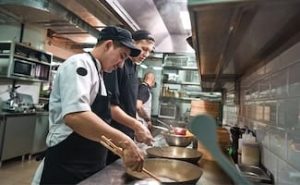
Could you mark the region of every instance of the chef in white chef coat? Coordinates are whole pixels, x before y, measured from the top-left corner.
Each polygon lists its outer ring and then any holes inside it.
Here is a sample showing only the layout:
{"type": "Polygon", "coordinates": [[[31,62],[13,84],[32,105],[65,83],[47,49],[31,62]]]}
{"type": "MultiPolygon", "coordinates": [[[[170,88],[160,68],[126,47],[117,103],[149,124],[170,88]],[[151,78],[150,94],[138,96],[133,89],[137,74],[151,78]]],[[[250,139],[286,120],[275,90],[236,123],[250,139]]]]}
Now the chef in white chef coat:
{"type": "Polygon", "coordinates": [[[121,132],[109,126],[110,119],[109,94],[106,90],[103,80],[102,71],[110,72],[123,65],[128,56],[137,56],[141,52],[133,44],[131,33],[126,30],[118,27],[109,26],[103,29],[100,33],[97,44],[91,53],[83,53],[72,56],[65,61],[59,68],[54,81],[49,104],[49,133],[47,137],[47,141],[48,149],[45,157],[39,166],[35,174],[32,184],[75,184],[90,176],[105,167],[107,149],[99,143],[101,136],[110,138],[112,142],[123,149],[123,161],[125,166],[136,171],[141,171],[143,164],[143,157],[138,148],[130,138],[121,132]]]}

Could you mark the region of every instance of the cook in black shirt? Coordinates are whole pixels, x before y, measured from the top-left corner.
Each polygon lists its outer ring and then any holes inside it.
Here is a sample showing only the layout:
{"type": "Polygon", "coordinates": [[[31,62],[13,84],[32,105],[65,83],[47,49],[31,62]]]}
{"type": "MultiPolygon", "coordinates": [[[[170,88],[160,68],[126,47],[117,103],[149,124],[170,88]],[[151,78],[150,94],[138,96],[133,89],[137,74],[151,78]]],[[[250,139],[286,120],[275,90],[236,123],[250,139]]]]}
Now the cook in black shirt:
{"type": "MultiPolygon", "coordinates": [[[[104,74],[104,80],[108,90],[112,93],[111,102],[111,114],[113,119],[110,125],[118,129],[123,132],[129,136],[133,139],[134,138],[139,142],[141,142],[150,145],[153,140],[150,131],[139,122],[136,118],[136,107],[138,88],[138,84],[137,71],[136,66],[144,61],[148,57],[150,53],[154,48],[155,43],[154,38],[148,31],[144,30],[140,30],[133,33],[132,36],[135,42],[135,46],[141,50],[140,55],[136,57],[132,57],[126,60],[123,67],[118,69],[112,73],[108,73],[104,74]]],[[[113,154],[114,153],[109,153],[107,157],[107,164],[114,162],[118,157],[113,154]]]]}

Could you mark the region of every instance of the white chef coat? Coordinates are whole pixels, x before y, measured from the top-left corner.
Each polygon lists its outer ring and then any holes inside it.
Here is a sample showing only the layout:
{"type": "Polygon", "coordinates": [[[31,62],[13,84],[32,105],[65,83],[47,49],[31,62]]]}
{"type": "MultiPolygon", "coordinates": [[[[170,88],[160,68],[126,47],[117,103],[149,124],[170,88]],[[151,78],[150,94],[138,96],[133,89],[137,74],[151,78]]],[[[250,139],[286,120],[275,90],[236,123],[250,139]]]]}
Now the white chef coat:
{"type": "MultiPolygon", "coordinates": [[[[100,72],[102,68],[98,60],[97,63],[98,72],[93,61],[91,57],[88,53],[83,53],[81,54],[77,54],[69,58],[59,67],[53,83],[53,89],[50,96],[49,109],[49,132],[46,140],[48,147],[54,146],[62,141],[68,137],[73,131],[73,130],[64,123],[63,117],[68,114],[71,113],[83,111],[91,111],[91,106],[96,97],[99,90],[99,79],[101,86],[101,96],[107,96],[106,89],[104,84],[103,77],[100,72]]],[[[38,168],[36,172],[33,180],[32,185],[39,184],[44,164],[44,159],[38,168]]]]}

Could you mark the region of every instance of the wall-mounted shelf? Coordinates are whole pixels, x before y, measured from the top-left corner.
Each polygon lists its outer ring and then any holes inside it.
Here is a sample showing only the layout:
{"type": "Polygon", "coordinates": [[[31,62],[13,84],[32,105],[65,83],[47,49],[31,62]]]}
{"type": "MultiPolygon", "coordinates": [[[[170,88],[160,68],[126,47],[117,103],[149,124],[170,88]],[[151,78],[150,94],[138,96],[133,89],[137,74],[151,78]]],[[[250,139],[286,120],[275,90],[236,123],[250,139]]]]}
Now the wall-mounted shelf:
{"type": "Polygon", "coordinates": [[[13,79],[18,80],[33,81],[37,81],[44,82],[49,80],[50,70],[52,60],[53,56],[50,53],[36,49],[26,45],[12,41],[2,41],[0,44],[0,60],[1,66],[0,73],[0,77],[13,79]]]}
{"type": "Polygon", "coordinates": [[[185,66],[187,67],[183,66],[163,66],[163,69],[168,70],[198,70],[198,68],[196,67],[191,67],[185,66]]]}
{"type": "Polygon", "coordinates": [[[185,101],[190,102],[192,100],[200,100],[200,98],[196,98],[186,97],[178,97],[164,96],[160,96],[160,99],[163,100],[172,100],[185,101]]]}
{"type": "Polygon", "coordinates": [[[167,81],[162,82],[165,84],[171,84],[186,85],[191,85],[200,86],[200,83],[194,82],[179,82],[167,81]]]}

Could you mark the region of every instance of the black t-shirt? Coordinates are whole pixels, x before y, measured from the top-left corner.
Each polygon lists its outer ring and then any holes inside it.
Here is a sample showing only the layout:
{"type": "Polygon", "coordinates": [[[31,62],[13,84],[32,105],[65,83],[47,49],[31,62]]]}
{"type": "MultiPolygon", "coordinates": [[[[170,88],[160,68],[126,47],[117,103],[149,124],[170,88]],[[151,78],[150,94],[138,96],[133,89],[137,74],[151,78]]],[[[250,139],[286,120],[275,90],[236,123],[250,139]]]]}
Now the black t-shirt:
{"type": "MultiPolygon", "coordinates": [[[[130,59],[127,59],[124,64],[123,68],[119,68],[111,73],[104,73],[104,80],[106,87],[111,93],[112,97],[111,98],[111,104],[120,106],[121,109],[129,115],[135,118],[136,116],[136,105],[138,89],[138,82],[136,66],[130,59]]],[[[128,135],[133,138],[133,130],[129,129],[129,128],[122,125],[113,120],[111,125],[116,128],[122,131],[128,135]]]]}
{"type": "Polygon", "coordinates": [[[137,99],[142,101],[143,103],[144,104],[147,100],[148,102],[149,96],[150,98],[150,94],[149,90],[150,90],[148,85],[144,83],[142,83],[141,85],[140,83],[138,90],[138,94],[137,99]]]}

